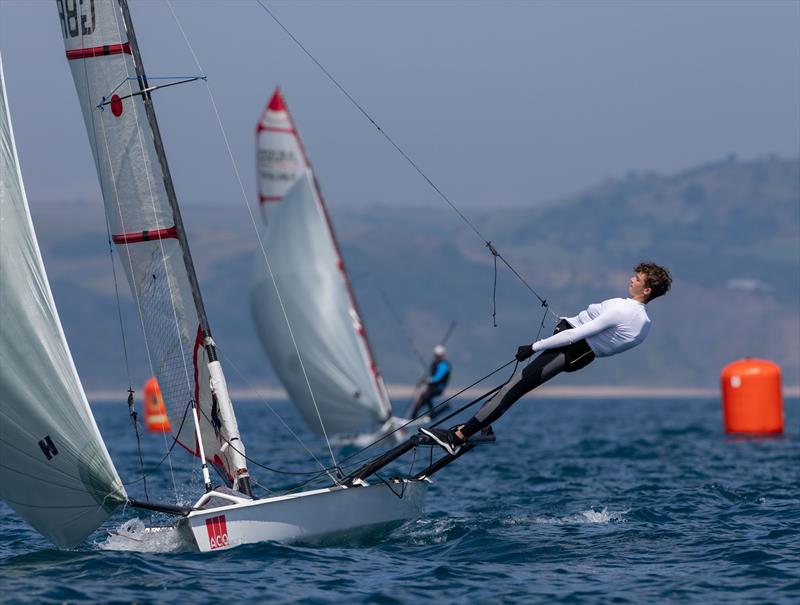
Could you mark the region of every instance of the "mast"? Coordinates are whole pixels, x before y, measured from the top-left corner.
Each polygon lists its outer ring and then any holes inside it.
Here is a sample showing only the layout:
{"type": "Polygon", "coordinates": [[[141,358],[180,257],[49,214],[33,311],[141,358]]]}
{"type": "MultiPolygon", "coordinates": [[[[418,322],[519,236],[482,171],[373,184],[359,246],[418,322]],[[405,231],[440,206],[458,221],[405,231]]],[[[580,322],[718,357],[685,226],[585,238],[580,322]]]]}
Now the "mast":
{"type": "MultiPolygon", "coordinates": [[[[208,356],[212,391],[219,406],[221,419],[226,428],[236,467],[236,475],[233,488],[252,497],[249,474],[247,469],[243,443],[239,435],[235,415],[225,379],[216,351],[203,301],[171,175],[168,164],[139,48],[130,14],[127,0],[118,0],[121,10],[136,71],[138,83],[163,177],[163,182],[170,205],[177,235],[202,335],[203,346],[208,356]]],[[[203,474],[206,491],[211,490],[211,483],[199,429],[198,402],[194,401],[193,414],[198,433],[198,445],[202,462],[203,474]]]]}

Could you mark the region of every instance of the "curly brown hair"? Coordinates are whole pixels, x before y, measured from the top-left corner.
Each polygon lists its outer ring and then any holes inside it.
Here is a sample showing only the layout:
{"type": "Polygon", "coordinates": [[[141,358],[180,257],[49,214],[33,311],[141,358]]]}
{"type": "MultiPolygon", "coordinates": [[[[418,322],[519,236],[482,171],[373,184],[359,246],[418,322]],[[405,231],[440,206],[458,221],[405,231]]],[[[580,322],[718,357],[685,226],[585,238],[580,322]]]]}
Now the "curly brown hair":
{"type": "Polygon", "coordinates": [[[641,273],[645,274],[645,286],[651,289],[647,302],[665,294],[670,290],[672,279],[670,274],[667,268],[651,262],[641,262],[633,269],[637,273],[641,273]]]}

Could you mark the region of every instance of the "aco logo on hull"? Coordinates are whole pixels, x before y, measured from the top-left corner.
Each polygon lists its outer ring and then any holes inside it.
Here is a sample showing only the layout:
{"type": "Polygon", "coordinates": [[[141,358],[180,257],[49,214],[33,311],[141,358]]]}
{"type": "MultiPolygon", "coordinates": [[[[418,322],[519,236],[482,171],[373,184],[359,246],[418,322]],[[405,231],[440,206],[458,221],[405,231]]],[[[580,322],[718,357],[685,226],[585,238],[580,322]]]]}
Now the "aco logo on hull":
{"type": "Polygon", "coordinates": [[[223,548],[229,545],[228,531],[227,528],[226,519],[224,515],[221,515],[209,518],[205,522],[209,538],[210,548],[213,550],[219,548],[223,548]]]}

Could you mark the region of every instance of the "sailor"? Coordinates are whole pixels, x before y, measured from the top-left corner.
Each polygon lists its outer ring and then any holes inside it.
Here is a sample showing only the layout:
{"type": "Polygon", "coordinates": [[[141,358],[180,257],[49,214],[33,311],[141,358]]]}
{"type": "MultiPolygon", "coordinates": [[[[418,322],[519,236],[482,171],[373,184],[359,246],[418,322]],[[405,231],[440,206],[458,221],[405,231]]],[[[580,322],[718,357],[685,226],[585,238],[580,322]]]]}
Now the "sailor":
{"type": "Polygon", "coordinates": [[[450,377],[451,369],[451,364],[446,358],[446,348],[440,344],[433,349],[434,359],[430,366],[429,373],[424,391],[414,403],[409,412],[409,418],[415,418],[423,406],[427,406],[428,412],[431,416],[435,416],[433,400],[444,392],[450,377]]]}
{"type": "Polygon", "coordinates": [[[573,317],[561,318],[552,336],[518,348],[516,355],[517,361],[523,361],[536,353],[540,353],[521,373],[519,377],[514,378],[483,405],[476,415],[463,424],[448,429],[421,428],[420,432],[431,441],[437,444],[454,456],[467,439],[480,431],[485,431],[521,397],[561,372],[574,372],[585,367],[597,357],[608,357],[632,348],[644,342],[650,328],[650,321],[645,308],[651,301],[669,291],[672,281],[668,269],[653,263],[643,262],[636,266],[628,287],[629,298],[613,298],[590,306],[573,317]]]}

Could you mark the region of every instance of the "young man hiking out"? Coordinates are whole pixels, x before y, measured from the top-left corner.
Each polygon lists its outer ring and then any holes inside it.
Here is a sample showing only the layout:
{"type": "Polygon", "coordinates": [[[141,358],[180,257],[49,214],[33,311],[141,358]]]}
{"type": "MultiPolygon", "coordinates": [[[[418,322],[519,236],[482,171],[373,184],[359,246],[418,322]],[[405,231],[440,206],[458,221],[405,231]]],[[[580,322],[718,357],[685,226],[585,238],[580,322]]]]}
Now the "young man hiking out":
{"type": "Polygon", "coordinates": [[[669,291],[672,281],[668,269],[653,263],[641,263],[634,268],[634,274],[629,281],[629,298],[613,298],[590,306],[574,317],[562,318],[552,336],[518,348],[516,355],[517,361],[523,361],[536,353],[541,352],[522,372],[519,377],[514,378],[480,408],[478,412],[464,424],[448,429],[420,428],[423,437],[440,446],[454,456],[469,437],[488,427],[507,411],[521,397],[561,372],[573,372],[585,367],[597,357],[609,357],[641,344],[650,330],[650,321],[645,308],[648,303],[669,291]]]}

